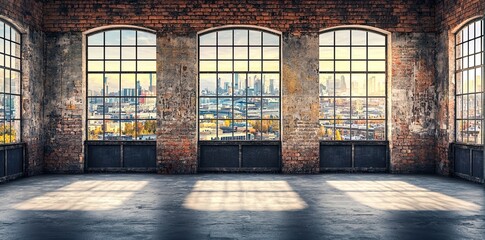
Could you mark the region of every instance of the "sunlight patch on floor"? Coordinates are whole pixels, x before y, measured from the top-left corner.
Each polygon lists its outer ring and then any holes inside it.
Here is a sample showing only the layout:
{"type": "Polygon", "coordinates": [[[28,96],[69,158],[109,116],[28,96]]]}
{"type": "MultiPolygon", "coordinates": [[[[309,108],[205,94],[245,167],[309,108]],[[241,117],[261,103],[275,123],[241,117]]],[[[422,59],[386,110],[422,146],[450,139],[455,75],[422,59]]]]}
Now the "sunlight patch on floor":
{"type": "Polygon", "coordinates": [[[384,210],[415,211],[477,211],[481,209],[479,205],[440,193],[423,188],[401,181],[327,181],[328,184],[337,189],[344,192],[354,200],[360,203],[375,209],[384,210]]]}
{"type": "Polygon", "coordinates": [[[304,209],[308,207],[304,200],[296,193],[286,181],[198,181],[195,185],[192,191],[186,198],[183,204],[184,208],[201,211],[294,211],[304,209]]]}
{"type": "Polygon", "coordinates": [[[110,210],[119,207],[134,194],[149,183],[146,181],[78,181],[61,188],[55,191],[49,192],[37,197],[35,197],[20,203],[13,206],[14,209],[21,210],[54,211],[97,211],[110,210]]]}

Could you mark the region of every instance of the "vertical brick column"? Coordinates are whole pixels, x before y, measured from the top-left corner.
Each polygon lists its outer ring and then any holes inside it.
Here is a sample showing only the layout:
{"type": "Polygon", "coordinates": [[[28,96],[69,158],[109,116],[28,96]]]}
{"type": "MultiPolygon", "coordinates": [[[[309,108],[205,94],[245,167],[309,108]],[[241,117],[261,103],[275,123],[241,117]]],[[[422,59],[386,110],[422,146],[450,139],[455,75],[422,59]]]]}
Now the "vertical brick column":
{"type": "Polygon", "coordinates": [[[286,173],[313,173],[318,172],[319,160],[319,142],[317,133],[318,129],[319,103],[318,58],[318,33],[298,36],[289,35],[283,36],[282,53],[283,68],[282,71],[282,137],[282,171],[286,173]]]}
{"type": "Polygon", "coordinates": [[[196,37],[194,33],[189,36],[178,36],[170,34],[162,34],[157,37],[158,48],[157,53],[157,114],[158,118],[157,123],[157,164],[159,173],[193,173],[196,171],[197,159],[197,119],[196,115],[197,77],[197,52],[196,37]]]}

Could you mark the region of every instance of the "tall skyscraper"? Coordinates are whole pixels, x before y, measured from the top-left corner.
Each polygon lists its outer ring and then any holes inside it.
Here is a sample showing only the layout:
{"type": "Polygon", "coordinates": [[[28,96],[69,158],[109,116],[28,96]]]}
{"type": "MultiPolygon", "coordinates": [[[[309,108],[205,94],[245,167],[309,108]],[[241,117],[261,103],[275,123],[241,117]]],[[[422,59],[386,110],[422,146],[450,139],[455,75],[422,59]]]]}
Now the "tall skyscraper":
{"type": "Polygon", "coordinates": [[[237,91],[239,90],[239,78],[238,74],[235,74],[234,77],[234,90],[237,91]]]}

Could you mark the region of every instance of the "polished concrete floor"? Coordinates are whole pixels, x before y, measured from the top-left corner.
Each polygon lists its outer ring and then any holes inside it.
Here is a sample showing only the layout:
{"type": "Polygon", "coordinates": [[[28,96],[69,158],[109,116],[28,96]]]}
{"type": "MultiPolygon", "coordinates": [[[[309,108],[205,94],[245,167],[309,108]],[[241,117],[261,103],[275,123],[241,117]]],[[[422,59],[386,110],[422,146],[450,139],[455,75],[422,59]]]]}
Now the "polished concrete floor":
{"type": "Polygon", "coordinates": [[[485,189],[482,185],[451,178],[428,176],[373,174],[274,175],[268,174],[213,174],[172,176],[145,174],[88,174],[84,175],[46,175],[22,179],[0,185],[0,239],[302,239],[485,239],[485,189]]]}

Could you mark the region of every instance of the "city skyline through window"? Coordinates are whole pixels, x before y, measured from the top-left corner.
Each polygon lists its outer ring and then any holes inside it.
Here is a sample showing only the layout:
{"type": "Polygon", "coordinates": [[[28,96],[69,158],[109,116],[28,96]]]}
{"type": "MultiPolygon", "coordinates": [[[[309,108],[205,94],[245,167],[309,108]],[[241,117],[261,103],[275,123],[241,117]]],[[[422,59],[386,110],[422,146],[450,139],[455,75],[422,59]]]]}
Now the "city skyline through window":
{"type": "Polygon", "coordinates": [[[87,115],[87,132],[88,140],[155,140],[156,120],[156,34],[139,30],[127,29],[112,29],[88,35],[87,40],[87,115]]]}
{"type": "Polygon", "coordinates": [[[223,141],[242,140],[280,140],[280,37],[273,33],[255,29],[234,28],[236,29],[227,29],[201,34],[199,40],[199,140],[208,141],[219,140],[223,141]]]}
{"type": "Polygon", "coordinates": [[[387,116],[386,112],[387,100],[387,79],[386,72],[387,58],[387,50],[386,35],[362,29],[338,29],[324,32],[320,34],[319,43],[319,64],[320,128],[318,133],[320,140],[329,141],[354,140],[386,140],[387,116]]]}

